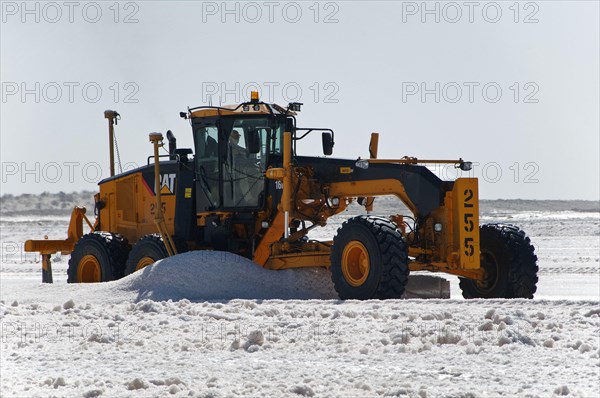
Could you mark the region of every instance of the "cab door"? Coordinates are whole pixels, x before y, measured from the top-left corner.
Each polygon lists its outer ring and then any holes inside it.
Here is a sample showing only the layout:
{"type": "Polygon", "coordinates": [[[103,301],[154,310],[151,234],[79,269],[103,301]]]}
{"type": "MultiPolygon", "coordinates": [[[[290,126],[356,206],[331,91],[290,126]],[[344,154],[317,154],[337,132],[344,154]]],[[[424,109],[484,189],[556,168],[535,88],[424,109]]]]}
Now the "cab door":
{"type": "Polygon", "coordinates": [[[219,151],[219,131],[216,118],[206,118],[204,119],[198,119],[193,121],[193,129],[196,153],[195,160],[196,207],[198,212],[213,211],[219,208],[221,203],[221,195],[219,151]]]}

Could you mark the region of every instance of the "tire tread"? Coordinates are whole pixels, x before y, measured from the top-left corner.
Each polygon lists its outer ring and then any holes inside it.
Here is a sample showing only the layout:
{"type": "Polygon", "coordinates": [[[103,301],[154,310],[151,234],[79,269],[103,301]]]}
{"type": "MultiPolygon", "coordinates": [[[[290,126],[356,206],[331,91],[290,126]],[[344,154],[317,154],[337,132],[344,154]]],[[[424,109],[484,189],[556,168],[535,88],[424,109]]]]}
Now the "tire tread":
{"type": "MultiPolygon", "coordinates": [[[[532,299],[537,289],[538,278],[537,273],[539,269],[537,263],[537,257],[535,253],[535,249],[526,233],[515,225],[506,224],[493,223],[482,225],[480,230],[482,234],[489,234],[502,243],[502,248],[508,255],[509,266],[507,283],[497,294],[498,298],[521,298],[532,299]]],[[[459,285],[465,299],[482,297],[474,287],[474,282],[468,279],[460,278],[459,285]]]]}
{"type": "MultiPolygon", "coordinates": [[[[378,216],[358,216],[345,221],[334,238],[331,258],[333,266],[341,263],[341,255],[342,251],[340,239],[340,232],[348,229],[364,227],[371,233],[375,240],[380,252],[382,263],[381,277],[372,298],[379,299],[401,298],[404,293],[409,273],[407,247],[395,224],[386,218],[378,216]],[[336,244],[339,249],[336,251],[336,244]]],[[[341,298],[351,298],[342,283],[332,272],[332,279],[335,288],[341,298]]]]}
{"type": "Polygon", "coordinates": [[[83,235],[76,244],[70,258],[68,263],[67,278],[68,283],[77,283],[77,272],[78,266],[77,262],[80,252],[87,250],[88,245],[97,245],[105,251],[109,260],[112,274],[110,280],[115,280],[120,278],[124,275],[125,263],[130,249],[126,238],[119,234],[102,231],[97,231],[83,235]]]}

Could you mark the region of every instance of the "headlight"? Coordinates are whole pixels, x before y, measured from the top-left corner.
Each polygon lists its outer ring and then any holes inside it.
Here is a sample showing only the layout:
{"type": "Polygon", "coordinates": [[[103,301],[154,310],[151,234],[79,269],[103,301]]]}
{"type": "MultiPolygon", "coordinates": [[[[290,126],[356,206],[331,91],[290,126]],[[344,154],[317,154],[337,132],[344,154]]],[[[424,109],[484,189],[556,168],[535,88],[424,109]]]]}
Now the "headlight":
{"type": "Polygon", "coordinates": [[[369,161],[365,159],[360,159],[355,162],[356,167],[363,169],[368,169],[369,167],[369,161]]]}

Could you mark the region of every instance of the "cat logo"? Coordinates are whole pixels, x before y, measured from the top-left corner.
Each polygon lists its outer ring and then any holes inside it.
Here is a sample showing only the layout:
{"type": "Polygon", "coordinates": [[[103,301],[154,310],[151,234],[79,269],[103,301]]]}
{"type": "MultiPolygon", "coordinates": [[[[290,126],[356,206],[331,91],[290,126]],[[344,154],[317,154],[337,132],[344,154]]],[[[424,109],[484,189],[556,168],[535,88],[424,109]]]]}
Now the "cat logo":
{"type": "MultiPolygon", "coordinates": [[[[170,195],[174,194],[174,193],[176,174],[162,174],[160,178],[160,193],[163,194],[170,195]]],[[[156,189],[155,187],[155,191],[156,193],[156,189]]]]}

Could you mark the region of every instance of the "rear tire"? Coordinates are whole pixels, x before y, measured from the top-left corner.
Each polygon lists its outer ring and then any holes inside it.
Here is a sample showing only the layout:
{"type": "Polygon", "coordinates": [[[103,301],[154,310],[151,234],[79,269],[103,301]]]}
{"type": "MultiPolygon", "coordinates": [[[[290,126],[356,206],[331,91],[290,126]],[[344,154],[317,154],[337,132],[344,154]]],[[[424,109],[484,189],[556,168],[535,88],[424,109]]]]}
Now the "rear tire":
{"type": "Polygon", "coordinates": [[[133,247],[129,256],[125,269],[125,275],[129,275],[148,266],[161,259],[168,257],[168,253],[160,234],[150,234],[142,237],[133,247]]]}
{"type": "Polygon", "coordinates": [[[68,275],[68,283],[81,283],[104,282],[122,278],[129,249],[127,241],[122,235],[105,232],[94,232],[85,235],[77,242],[69,260],[68,275]]]}
{"type": "Polygon", "coordinates": [[[331,257],[331,269],[334,286],[341,299],[378,299],[401,298],[404,293],[409,273],[407,247],[400,233],[392,222],[386,218],[369,216],[358,216],[348,220],[339,228],[333,242],[331,257]]]}
{"type": "Polygon", "coordinates": [[[481,265],[486,271],[486,277],[483,283],[460,277],[460,286],[464,298],[523,298],[532,299],[536,290],[538,266],[534,248],[526,234],[516,226],[499,224],[488,224],[480,227],[481,265]]]}

